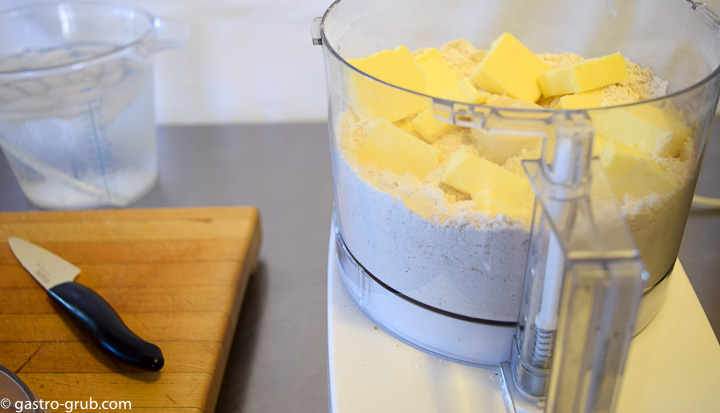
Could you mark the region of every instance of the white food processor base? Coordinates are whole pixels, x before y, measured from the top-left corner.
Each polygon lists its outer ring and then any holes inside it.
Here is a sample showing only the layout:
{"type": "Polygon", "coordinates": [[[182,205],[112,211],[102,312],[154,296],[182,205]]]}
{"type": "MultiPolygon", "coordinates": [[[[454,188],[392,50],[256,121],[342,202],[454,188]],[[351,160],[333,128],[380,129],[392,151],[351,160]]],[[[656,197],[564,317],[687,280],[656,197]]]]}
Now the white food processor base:
{"type": "MultiPolygon", "coordinates": [[[[451,361],[417,349],[389,332],[365,315],[348,294],[341,280],[335,236],[331,233],[328,256],[328,335],[330,410],[335,413],[404,413],[448,412],[453,413],[523,411],[521,405],[511,406],[502,370],[498,367],[480,367],[451,361]]],[[[670,279],[666,301],[653,321],[632,340],[617,412],[645,412],[716,411],[720,399],[720,346],[679,261],[670,279]]]]}

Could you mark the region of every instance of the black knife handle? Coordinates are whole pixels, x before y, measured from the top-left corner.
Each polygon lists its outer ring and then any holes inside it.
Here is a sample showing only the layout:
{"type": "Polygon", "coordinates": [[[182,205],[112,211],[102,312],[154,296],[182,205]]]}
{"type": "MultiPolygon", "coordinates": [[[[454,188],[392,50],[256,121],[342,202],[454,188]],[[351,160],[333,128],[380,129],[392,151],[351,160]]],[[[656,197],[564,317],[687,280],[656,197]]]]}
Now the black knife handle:
{"type": "Polygon", "coordinates": [[[124,362],[149,370],[160,370],[164,364],[164,358],[159,347],[140,338],[128,328],[107,301],[91,289],[75,282],[67,282],[57,285],[48,290],[49,295],[67,309],[77,323],[92,336],[102,349],[124,362]]]}

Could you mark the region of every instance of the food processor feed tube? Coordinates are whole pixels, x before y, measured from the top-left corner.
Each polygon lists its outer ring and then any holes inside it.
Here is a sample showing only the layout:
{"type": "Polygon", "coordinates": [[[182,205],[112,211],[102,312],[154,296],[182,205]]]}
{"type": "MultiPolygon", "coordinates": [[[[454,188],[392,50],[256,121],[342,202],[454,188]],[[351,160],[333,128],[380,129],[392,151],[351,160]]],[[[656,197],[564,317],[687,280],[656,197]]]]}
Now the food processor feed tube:
{"type": "Polygon", "coordinates": [[[535,207],[530,237],[521,307],[509,362],[501,363],[511,381],[510,386],[514,404],[544,409],[550,412],[581,412],[612,411],[617,395],[629,344],[633,334],[639,305],[648,274],[626,226],[600,160],[592,156],[595,129],[587,112],[579,111],[533,114],[516,110],[469,106],[455,103],[437,112],[443,114],[440,118],[453,124],[480,129],[496,135],[535,135],[543,138],[541,159],[523,160],[523,164],[535,194],[535,207]]]}
{"type": "Polygon", "coordinates": [[[511,388],[537,406],[546,405],[546,412],[579,412],[612,411],[616,400],[623,368],[647,274],[637,251],[634,247],[599,161],[591,158],[593,130],[585,113],[566,112],[551,119],[555,127],[555,144],[552,163],[548,159],[548,138],[541,160],[523,162],[537,197],[528,255],[522,305],[510,363],[503,363],[513,377],[511,388]]]}

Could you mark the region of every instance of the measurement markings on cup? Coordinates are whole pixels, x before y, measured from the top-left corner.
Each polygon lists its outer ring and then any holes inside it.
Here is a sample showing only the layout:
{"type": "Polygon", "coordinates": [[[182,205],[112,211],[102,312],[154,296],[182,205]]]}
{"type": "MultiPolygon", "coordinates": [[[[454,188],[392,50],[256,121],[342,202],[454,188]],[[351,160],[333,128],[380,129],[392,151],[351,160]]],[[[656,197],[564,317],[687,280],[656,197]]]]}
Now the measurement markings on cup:
{"type": "Polygon", "coordinates": [[[108,198],[111,196],[111,188],[114,183],[114,166],[111,152],[112,146],[107,134],[102,108],[103,108],[103,98],[99,98],[87,103],[87,108],[82,110],[81,114],[86,132],[84,137],[91,145],[87,146],[94,149],[89,152],[89,162],[102,178],[103,187],[108,198]]]}

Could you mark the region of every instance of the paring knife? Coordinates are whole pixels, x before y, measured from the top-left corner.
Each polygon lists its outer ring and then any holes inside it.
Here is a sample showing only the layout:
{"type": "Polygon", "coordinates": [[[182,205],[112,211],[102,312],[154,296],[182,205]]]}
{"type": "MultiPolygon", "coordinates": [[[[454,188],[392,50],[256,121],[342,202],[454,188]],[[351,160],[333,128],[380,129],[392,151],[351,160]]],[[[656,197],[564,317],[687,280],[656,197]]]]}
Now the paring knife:
{"type": "Polygon", "coordinates": [[[74,280],[81,270],[69,262],[39,246],[16,237],[9,237],[8,241],[12,251],[21,264],[47,291],[50,296],[65,308],[76,322],[87,331],[101,348],[118,359],[138,367],[151,370],[160,370],[164,364],[164,358],[159,347],[140,338],[128,328],[107,301],[90,288],[74,282],[74,280]]]}

